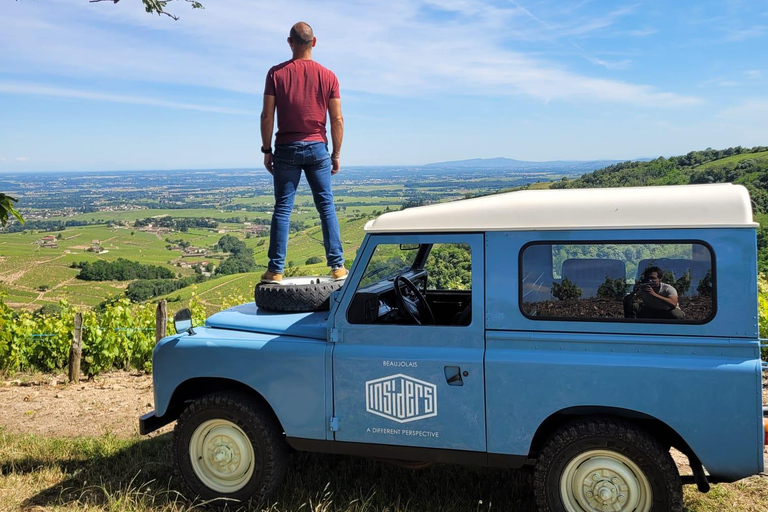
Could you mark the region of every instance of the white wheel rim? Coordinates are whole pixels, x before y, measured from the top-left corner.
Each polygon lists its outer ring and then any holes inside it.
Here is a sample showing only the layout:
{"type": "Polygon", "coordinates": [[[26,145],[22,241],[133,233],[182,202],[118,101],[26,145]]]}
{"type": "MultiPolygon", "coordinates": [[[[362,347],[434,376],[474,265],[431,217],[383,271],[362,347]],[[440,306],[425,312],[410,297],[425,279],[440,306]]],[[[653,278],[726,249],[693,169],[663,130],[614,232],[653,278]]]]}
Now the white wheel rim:
{"type": "Polygon", "coordinates": [[[649,512],[652,505],[652,491],[650,483],[646,475],[631,459],[617,452],[606,450],[592,450],[578,455],[568,463],[563,472],[560,484],[560,492],[563,503],[568,512],[649,512]]]}
{"type": "Polygon", "coordinates": [[[249,439],[240,427],[230,421],[219,419],[206,421],[196,428],[191,437],[189,447],[189,451],[192,467],[196,475],[206,487],[221,493],[233,493],[243,488],[251,478],[254,472],[255,458],[253,447],[249,439]]]}

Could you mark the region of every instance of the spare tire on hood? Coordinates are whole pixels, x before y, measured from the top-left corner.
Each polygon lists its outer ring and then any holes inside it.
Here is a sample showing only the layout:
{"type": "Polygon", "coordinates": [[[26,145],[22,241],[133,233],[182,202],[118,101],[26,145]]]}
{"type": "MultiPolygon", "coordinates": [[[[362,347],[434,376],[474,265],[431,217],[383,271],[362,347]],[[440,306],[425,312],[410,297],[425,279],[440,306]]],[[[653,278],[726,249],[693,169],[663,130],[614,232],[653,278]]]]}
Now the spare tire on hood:
{"type": "Polygon", "coordinates": [[[329,299],[332,292],[341,288],[345,280],[335,281],[328,277],[295,277],[293,278],[285,278],[278,284],[272,284],[260,283],[255,286],[254,296],[256,305],[261,309],[277,312],[298,312],[321,311],[329,309],[329,299]]]}

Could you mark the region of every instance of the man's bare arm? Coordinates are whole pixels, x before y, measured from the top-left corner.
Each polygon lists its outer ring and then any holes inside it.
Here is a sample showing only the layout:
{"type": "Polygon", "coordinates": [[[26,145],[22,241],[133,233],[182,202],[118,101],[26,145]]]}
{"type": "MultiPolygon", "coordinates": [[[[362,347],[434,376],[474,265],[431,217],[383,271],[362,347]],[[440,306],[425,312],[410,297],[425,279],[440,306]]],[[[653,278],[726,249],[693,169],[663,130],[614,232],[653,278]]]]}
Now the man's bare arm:
{"type": "MultiPolygon", "coordinates": [[[[261,121],[260,125],[261,129],[262,148],[267,148],[271,147],[272,136],[274,127],[275,97],[271,95],[264,95],[263,104],[263,109],[261,115],[261,121]]],[[[264,165],[270,174],[273,172],[273,155],[270,153],[264,155],[264,165]]]]}
{"type": "Polygon", "coordinates": [[[656,292],[652,288],[647,292],[651,295],[661,300],[674,308],[678,306],[679,301],[677,295],[667,296],[662,295],[656,292]]]}
{"type": "Polygon", "coordinates": [[[344,122],[341,107],[341,102],[340,98],[331,98],[329,101],[329,115],[331,123],[332,151],[331,155],[332,161],[332,174],[336,174],[340,169],[340,153],[342,144],[344,129],[344,122]]]}

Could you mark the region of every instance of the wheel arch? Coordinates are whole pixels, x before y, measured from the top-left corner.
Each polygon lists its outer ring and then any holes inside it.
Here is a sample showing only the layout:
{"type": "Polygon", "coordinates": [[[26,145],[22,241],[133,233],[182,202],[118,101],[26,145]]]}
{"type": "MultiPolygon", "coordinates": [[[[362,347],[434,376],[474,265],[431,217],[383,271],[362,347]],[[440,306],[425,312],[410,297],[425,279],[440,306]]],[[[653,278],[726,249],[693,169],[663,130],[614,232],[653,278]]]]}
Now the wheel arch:
{"type": "Polygon", "coordinates": [[[543,421],[538,428],[532,440],[529,451],[529,457],[536,458],[546,441],[561,427],[572,422],[599,417],[603,418],[620,419],[632,423],[654,437],[665,446],[674,447],[688,456],[696,457],[695,453],[678,432],[664,422],[652,416],[636,411],[622,408],[599,406],[577,406],[560,410],[552,414],[543,421]]]}
{"type": "Polygon", "coordinates": [[[258,391],[243,383],[232,379],[216,377],[196,377],[184,381],[175,388],[171,396],[164,418],[169,422],[174,421],[178,418],[189,403],[205,395],[221,392],[229,392],[245,396],[259,404],[262,409],[267,412],[282,430],[283,427],[273,408],[269,403],[258,391]]]}

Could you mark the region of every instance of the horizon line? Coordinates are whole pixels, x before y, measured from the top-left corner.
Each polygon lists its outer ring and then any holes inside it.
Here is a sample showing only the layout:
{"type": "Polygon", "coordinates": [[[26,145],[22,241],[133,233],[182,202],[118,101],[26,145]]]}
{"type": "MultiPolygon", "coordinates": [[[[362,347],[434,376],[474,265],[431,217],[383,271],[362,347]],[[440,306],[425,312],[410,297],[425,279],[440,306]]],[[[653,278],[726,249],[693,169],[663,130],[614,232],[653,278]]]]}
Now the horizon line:
{"type": "MultiPolygon", "coordinates": [[[[419,168],[436,165],[483,160],[509,160],[520,163],[541,164],[606,162],[608,161],[621,162],[641,161],[659,157],[641,157],[628,159],[610,158],[601,158],[581,160],[571,160],[565,159],[540,161],[530,160],[518,160],[506,157],[491,157],[485,158],[478,157],[466,159],[418,164],[386,164],[376,165],[368,164],[343,166],[343,169],[356,168],[419,168]]],[[[113,173],[136,172],[183,172],[190,171],[197,172],[229,170],[244,171],[261,170],[262,165],[250,167],[215,167],[193,168],[157,168],[102,170],[26,170],[8,171],[0,169],[0,176],[6,175],[39,173],[43,174],[66,173],[113,173]]]]}

